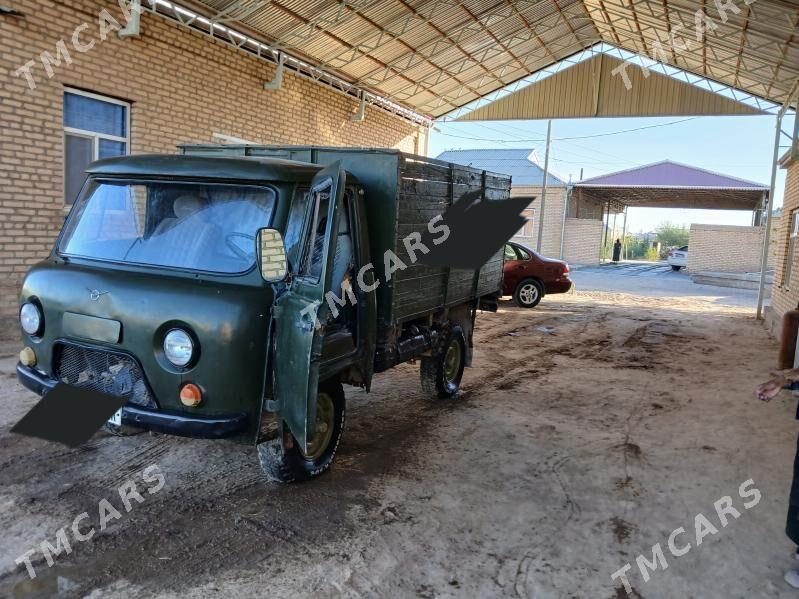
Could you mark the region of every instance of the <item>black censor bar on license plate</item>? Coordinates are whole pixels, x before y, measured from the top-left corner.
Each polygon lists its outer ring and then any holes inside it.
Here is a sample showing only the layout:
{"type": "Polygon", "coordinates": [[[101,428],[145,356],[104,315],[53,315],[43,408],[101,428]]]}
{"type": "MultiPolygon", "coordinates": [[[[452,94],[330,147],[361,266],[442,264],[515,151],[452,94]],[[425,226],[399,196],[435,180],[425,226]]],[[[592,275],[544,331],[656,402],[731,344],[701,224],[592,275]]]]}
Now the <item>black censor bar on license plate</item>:
{"type": "Polygon", "coordinates": [[[115,412],[121,408],[129,399],[125,396],[116,396],[85,388],[77,388],[63,383],[59,383],[49,392],[12,428],[11,432],[56,442],[75,448],[89,440],[115,412]]]}

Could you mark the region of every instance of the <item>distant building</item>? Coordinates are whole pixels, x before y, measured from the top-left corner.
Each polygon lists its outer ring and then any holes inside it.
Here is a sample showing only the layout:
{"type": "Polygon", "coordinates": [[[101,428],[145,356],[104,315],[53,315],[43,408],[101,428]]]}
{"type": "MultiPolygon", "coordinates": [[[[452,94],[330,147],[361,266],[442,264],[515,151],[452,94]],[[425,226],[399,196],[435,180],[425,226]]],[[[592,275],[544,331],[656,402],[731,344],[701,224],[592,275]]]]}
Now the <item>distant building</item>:
{"type": "MultiPolygon", "coordinates": [[[[512,179],[511,197],[530,197],[530,202],[523,214],[528,220],[512,239],[516,242],[536,250],[538,243],[539,223],[544,174],[533,149],[470,149],[446,151],[439,155],[438,159],[493,172],[510,175],[512,179]]],[[[561,246],[563,250],[563,258],[572,263],[594,263],[598,262],[602,223],[598,218],[590,219],[567,218],[564,227],[564,212],[567,194],[567,182],[550,172],[547,176],[547,187],[544,205],[544,224],[541,248],[542,255],[555,258],[561,257],[561,246]]]]}

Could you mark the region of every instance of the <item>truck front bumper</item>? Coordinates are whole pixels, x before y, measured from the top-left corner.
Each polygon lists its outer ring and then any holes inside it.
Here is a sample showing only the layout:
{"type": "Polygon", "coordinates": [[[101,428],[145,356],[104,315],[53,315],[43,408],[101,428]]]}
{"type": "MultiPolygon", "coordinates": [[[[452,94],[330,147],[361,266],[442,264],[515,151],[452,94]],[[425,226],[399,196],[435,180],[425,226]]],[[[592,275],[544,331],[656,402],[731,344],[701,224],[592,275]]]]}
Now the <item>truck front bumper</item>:
{"type": "MultiPolygon", "coordinates": [[[[138,427],[157,432],[179,436],[201,438],[222,438],[232,436],[246,429],[248,419],[245,413],[210,417],[199,417],[159,410],[154,410],[132,405],[127,405],[122,408],[122,424],[138,427]]],[[[22,385],[41,396],[53,388],[60,382],[18,362],[16,369],[18,379],[22,385]]]]}

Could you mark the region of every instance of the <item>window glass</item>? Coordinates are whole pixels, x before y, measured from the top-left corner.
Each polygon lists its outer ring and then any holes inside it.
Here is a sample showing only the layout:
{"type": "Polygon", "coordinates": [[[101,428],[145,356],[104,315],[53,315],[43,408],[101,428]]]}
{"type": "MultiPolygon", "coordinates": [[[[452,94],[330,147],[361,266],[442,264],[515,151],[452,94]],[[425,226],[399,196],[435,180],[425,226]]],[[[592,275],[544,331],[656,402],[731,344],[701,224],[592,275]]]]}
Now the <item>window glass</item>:
{"type": "Polygon", "coordinates": [[[67,222],[59,249],[64,254],[119,262],[171,267],[232,274],[247,271],[255,264],[255,240],[258,229],[270,226],[275,202],[275,193],[269,188],[249,186],[213,184],[209,185],[163,182],[140,183],[92,180],[87,187],[67,222]]]}
{"type": "Polygon", "coordinates": [[[94,160],[94,138],[68,134],[65,137],[65,164],[64,195],[67,204],[71,204],[77,196],[85,180],[85,172],[88,165],[94,160]]]}
{"type": "Polygon", "coordinates": [[[506,244],[504,247],[504,259],[507,261],[518,260],[517,256],[513,246],[506,244]]]}
{"type": "Polygon", "coordinates": [[[530,253],[520,247],[516,247],[516,250],[519,256],[520,261],[521,260],[529,260],[531,257],[530,253]]]}
{"type": "Polygon", "coordinates": [[[315,191],[313,195],[313,211],[311,217],[311,223],[305,246],[303,263],[299,275],[319,282],[321,274],[329,205],[329,191],[315,191]]]}
{"type": "Polygon", "coordinates": [[[108,158],[118,156],[122,156],[126,154],[126,144],[127,143],[103,139],[99,139],[98,159],[108,158]]]}
{"type": "Polygon", "coordinates": [[[63,98],[64,150],[64,200],[67,205],[72,204],[84,181],[86,168],[91,162],[103,158],[126,155],[129,150],[128,114],[129,106],[118,102],[95,97],[74,91],[66,91],[63,98]]]}
{"type": "Polygon", "coordinates": [[[288,217],[285,229],[284,240],[289,267],[292,272],[296,272],[299,262],[302,249],[301,238],[310,196],[309,190],[300,188],[295,191],[288,217]]]}
{"type": "Polygon", "coordinates": [[[127,107],[120,104],[103,101],[95,98],[68,92],[64,93],[64,126],[119,137],[126,137],[127,107]]]}

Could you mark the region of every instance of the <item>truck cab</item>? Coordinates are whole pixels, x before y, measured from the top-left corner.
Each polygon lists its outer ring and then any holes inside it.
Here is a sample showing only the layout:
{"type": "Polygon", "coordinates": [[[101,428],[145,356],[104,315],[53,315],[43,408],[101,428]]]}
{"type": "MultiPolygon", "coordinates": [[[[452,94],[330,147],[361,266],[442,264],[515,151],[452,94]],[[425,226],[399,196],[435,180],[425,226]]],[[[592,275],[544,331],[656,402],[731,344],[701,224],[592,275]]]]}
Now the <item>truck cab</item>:
{"type": "MultiPolygon", "coordinates": [[[[18,380],[41,396],[60,383],[128,398],[124,406],[106,426],[117,434],[136,428],[202,438],[230,437],[256,446],[266,477],[283,482],[308,479],[330,467],[344,425],[344,383],[369,388],[374,372],[417,357],[422,360],[422,383],[441,396],[454,396],[469,356],[476,299],[467,297],[427,310],[390,321],[377,314],[380,269],[371,264],[377,238],[369,233],[369,215],[377,218],[384,206],[365,207],[367,188],[337,160],[326,165],[269,157],[198,155],[143,155],[102,160],[90,165],[85,183],[48,258],[31,268],[24,281],[20,299],[20,320],[24,345],[17,368],[18,380]]],[[[391,303],[394,282],[381,290],[391,303]]]]}

